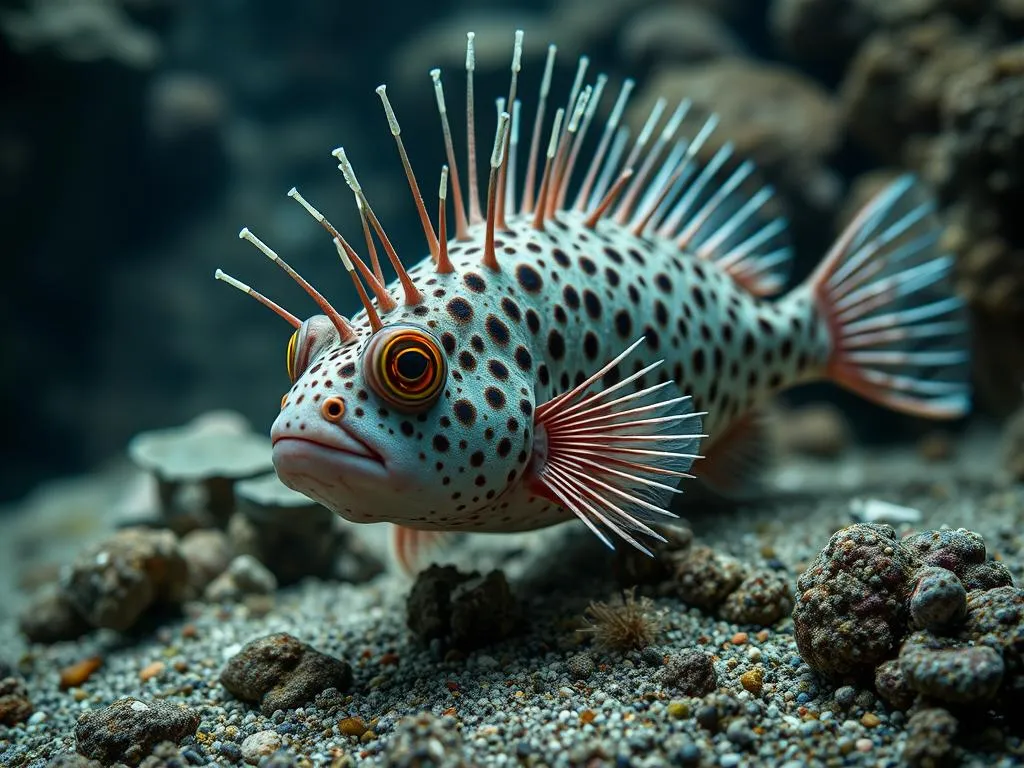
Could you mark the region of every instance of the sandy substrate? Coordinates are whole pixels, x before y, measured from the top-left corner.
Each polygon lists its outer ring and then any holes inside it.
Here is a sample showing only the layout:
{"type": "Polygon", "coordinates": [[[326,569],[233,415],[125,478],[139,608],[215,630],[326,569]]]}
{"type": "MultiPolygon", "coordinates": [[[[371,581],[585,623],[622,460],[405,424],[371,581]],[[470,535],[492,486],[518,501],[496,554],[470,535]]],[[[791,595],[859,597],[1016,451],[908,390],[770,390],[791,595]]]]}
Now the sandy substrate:
{"type": "MultiPolygon", "coordinates": [[[[362,585],[312,581],[279,591],[269,612],[193,603],[181,617],[148,624],[127,637],[100,631],[74,643],[27,647],[16,631],[22,583],[43,580],[85,543],[107,535],[130,473],[115,468],[102,476],[73,482],[0,517],[0,658],[19,665],[36,712],[28,722],[0,732],[0,766],[43,766],[56,755],[75,751],[74,727],[80,715],[126,696],[185,704],[201,717],[198,733],[180,746],[186,765],[231,765],[258,760],[257,747],[269,745],[314,765],[411,764],[416,750],[428,750],[437,765],[694,765],[735,766],[898,765],[906,737],[905,715],[891,711],[869,691],[836,688],[816,677],[798,655],[789,618],[764,631],[729,624],[667,597],[654,600],[665,627],[653,649],[624,655],[596,650],[579,621],[589,601],[618,599],[610,555],[579,526],[571,525],[533,535],[466,537],[452,554],[462,567],[502,567],[525,606],[529,625],[524,634],[456,659],[418,641],[405,626],[408,580],[388,573],[362,585]],[[286,632],[352,665],[356,679],[350,692],[305,708],[270,715],[235,700],[219,683],[220,670],[244,643],[271,632],[286,632]],[[719,691],[701,699],[681,696],[665,684],[661,673],[664,657],[695,646],[713,655],[719,691]],[[59,690],[59,669],[97,654],[104,664],[82,687],[59,690]],[[139,672],[159,661],[164,670],[143,682],[139,672]],[[425,711],[438,717],[418,724],[407,717],[425,711]],[[749,671],[763,671],[762,682],[751,689],[749,671]],[[594,666],[580,665],[579,653],[588,654],[594,666]]],[[[793,580],[836,529],[852,522],[851,501],[875,498],[920,509],[921,522],[897,527],[898,532],[961,525],[979,532],[1020,582],[1024,576],[1024,489],[999,480],[996,441],[980,433],[958,443],[954,460],[928,465],[912,449],[852,450],[839,462],[790,462],[778,467],[766,496],[732,509],[694,502],[681,508],[698,539],[751,565],[772,564],[793,580]]],[[[1024,755],[1019,737],[981,728],[978,737],[963,741],[965,764],[1018,766],[1024,755]]],[[[361,530],[373,547],[384,547],[386,532],[383,526],[361,530]]]]}

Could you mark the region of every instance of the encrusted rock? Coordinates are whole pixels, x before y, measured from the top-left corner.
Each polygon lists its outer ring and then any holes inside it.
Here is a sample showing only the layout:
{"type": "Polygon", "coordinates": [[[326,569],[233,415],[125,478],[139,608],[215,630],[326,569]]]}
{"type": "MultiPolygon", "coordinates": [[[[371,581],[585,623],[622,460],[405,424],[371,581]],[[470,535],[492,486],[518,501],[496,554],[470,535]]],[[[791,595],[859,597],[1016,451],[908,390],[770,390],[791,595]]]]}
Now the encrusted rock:
{"type": "Polygon", "coordinates": [[[742,564],[735,558],[718,552],[704,545],[694,545],[673,556],[675,571],[675,587],[680,598],[688,604],[706,609],[713,609],[720,605],[726,598],[743,581],[744,573],[742,564]]]}
{"type": "Polygon", "coordinates": [[[913,703],[917,693],[909,685],[898,660],[892,659],[882,663],[876,668],[874,681],[877,693],[892,707],[899,710],[907,710],[913,703]]]}
{"type": "Polygon", "coordinates": [[[88,711],[80,717],[75,729],[76,747],[80,754],[106,764],[121,762],[131,766],[138,765],[160,742],[169,741],[179,743],[186,737],[195,734],[200,722],[200,716],[188,709],[163,700],[144,701],[129,697],[118,700],[106,708],[88,711]]]}
{"type": "Polygon", "coordinates": [[[427,641],[437,639],[459,650],[468,651],[496,642],[513,634],[522,627],[523,617],[521,605],[512,593],[503,573],[495,570],[481,578],[478,574],[463,574],[453,567],[434,565],[420,572],[407,600],[407,623],[410,629],[422,639],[427,641]]]}
{"type": "Polygon", "coordinates": [[[73,605],[58,584],[47,584],[40,588],[32,597],[19,616],[19,628],[29,641],[48,644],[77,639],[92,628],[73,605]]]}
{"type": "Polygon", "coordinates": [[[0,680],[0,725],[13,726],[27,719],[33,712],[33,707],[28,697],[28,692],[23,683],[14,677],[8,677],[0,680]]]}
{"type": "Polygon", "coordinates": [[[916,711],[907,722],[907,735],[901,755],[903,762],[913,768],[939,768],[956,763],[954,749],[954,740],[958,727],[958,720],[947,710],[939,708],[927,708],[916,711]]]}
{"type": "Polygon", "coordinates": [[[348,663],[322,653],[289,634],[279,633],[259,638],[248,643],[228,661],[220,676],[220,682],[228,691],[241,700],[260,704],[262,713],[269,715],[279,709],[284,710],[297,708],[313,701],[316,695],[329,688],[346,691],[352,683],[352,670],[348,663]]]}
{"type": "Polygon", "coordinates": [[[905,631],[906,603],[910,589],[909,579],[914,567],[913,559],[900,548],[893,529],[887,525],[858,524],[837,532],[798,581],[799,594],[793,615],[796,642],[803,658],[816,670],[832,677],[870,674],[878,664],[893,655],[905,631]]]}
{"type": "Polygon", "coordinates": [[[901,541],[901,547],[920,560],[922,564],[946,569],[957,576],[967,591],[984,590],[1012,584],[1012,577],[1004,564],[988,559],[984,540],[980,534],[963,528],[927,531],[907,537],[901,541]]]}
{"type": "Polygon", "coordinates": [[[776,571],[760,570],[748,575],[735,590],[728,595],[719,610],[719,615],[728,621],[740,624],[751,624],[765,626],[771,625],[791,612],[793,605],[793,598],[789,582],[776,571]]]}
{"type": "Polygon", "coordinates": [[[178,546],[177,538],[171,531],[129,528],[121,530],[108,540],[83,552],[62,580],[65,597],[92,626],[123,631],[129,629],[147,609],[159,604],[178,604],[186,597],[188,585],[188,568],[178,546]]]}
{"type": "Polygon", "coordinates": [[[940,639],[926,632],[918,632],[907,638],[900,652],[899,663],[908,685],[915,691],[940,701],[955,704],[969,704],[988,701],[995,696],[1003,680],[1004,666],[1001,653],[987,646],[963,646],[955,641],[940,639]]]}
{"type": "Polygon", "coordinates": [[[916,582],[910,597],[909,605],[911,622],[914,627],[921,629],[940,629],[961,619],[966,612],[966,602],[967,592],[956,574],[949,570],[935,566],[928,566],[919,570],[915,575],[916,582]]]}
{"type": "Polygon", "coordinates": [[[670,655],[660,674],[660,678],[663,685],[687,696],[703,696],[715,690],[718,686],[718,679],[712,658],[705,652],[695,649],[687,649],[670,655]]]}

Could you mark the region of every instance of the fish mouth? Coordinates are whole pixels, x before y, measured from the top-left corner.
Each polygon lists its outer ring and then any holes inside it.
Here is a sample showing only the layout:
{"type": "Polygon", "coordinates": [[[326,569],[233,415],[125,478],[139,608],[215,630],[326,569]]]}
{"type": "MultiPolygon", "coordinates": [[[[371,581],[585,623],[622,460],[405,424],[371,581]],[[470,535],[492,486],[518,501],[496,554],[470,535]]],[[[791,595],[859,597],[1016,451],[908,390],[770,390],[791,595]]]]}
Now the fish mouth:
{"type": "Polygon", "coordinates": [[[346,480],[364,477],[368,479],[379,480],[388,476],[387,465],[382,455],[365,442],[341,427],[329,435],[302,435],[291,432],[272,436],[272,444],[274,464],[279,475],[307,481],[313,480],[329,485],[333,483],[344,484],[346,480]]]}

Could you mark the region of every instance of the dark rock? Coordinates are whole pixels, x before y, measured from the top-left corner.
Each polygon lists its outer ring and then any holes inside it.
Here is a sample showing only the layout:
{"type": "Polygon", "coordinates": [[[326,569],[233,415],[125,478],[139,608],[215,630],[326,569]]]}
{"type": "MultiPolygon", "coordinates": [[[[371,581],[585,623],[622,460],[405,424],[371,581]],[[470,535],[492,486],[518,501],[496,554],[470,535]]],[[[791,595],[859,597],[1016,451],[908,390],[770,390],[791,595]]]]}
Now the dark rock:
{"type": "Polygon", "coordinates": [[[220,675],[220,682],[228,691],[241,700],[260,704],[262,713],[269,716],[276,710],[293,709],[312,702],[317,695],[329,687],[344,691],[352,685],[352,670],[348,663],[324,654],[286,633],[277,633],[251,641],[230,659],[220,675]]]}
{"type": "Polygon", "coordinates": [[[684,695],[693,696],[703,696],[715,690],[718,686],[718,680],[712,657],[700,650],[688,649],[677,653],[670,655],[660,675],[662,684],[684,695]]]}
{"type": "Polygon", "coordinates": [[[908,683],[898,660],[892,659],[882,663],[875,669],[875,687],[880,697],[893,708],[899,710],[905,710],[910,708],[917,694],[908,683]]]}
{"type": "Polygon", "coordinates": [[[967,591],[984,590],[1012,584],[1012,578],[1006,566],[996,561],[988,560],[985,542],[980,534],[963,528],[927,531],[907,537],[901,541],[901,547],[927,565],[946,569],[957,576],[967,591]]]}
{"type": "Polygon", "coordinates": [[[129,629],[153,605],[179,603],[186,597],[188,586],[188,568],[178,546],[177,536],[168,531],[129,528],[121,530],[108,540],[88,549],[77,558],[62,586],[68,601],[92,626],[123,631],[129,629]]]}
{"type": "Polygon", "coordinates": [[[453,567],[434,565],[420,572],[407,600],[407,625],[423,641],[440,640],[461,651],[474,650],[510,636],[521,628],[523,619],[521,606],[512,593],[503,573],[494,570],[482,579],[478,574],[463,574],[453,567]]]}
{"type": "Polygon", "coordinates": [[[60,587],[56,584],[49,584],[40,588],[32,597],[19,617],[19,628],[29,641],[48,644],[76,639],[88,632],[92,628],[76,609],[60,587]]]}
{"type": "Polygon", "coordinates": [[[102,768],[102,764],[97,761],[90,759],[78,754],[65,754],[54,757],[46,764],[46,768],[102,768]]]}
{"type": "Polygon", "coordinates": [[[744,577],[743,565],[733,557],[719,553],[705,545],[695,545],[673,555],[675,574],[674,584],[679,597],[688,604],[705,609],[713,609],[720,605],[732,591],[736,589],[744,577]]]}
{"type": "Polygon", "coordinates": [[[572,678],[578,680],[586,680],[593,674],[596,668],[595,662],[590,654],[584,653],[573,655],[566,662],[567,671],[572,678]]]}
{"type": "Polygon", "coordinates": [[[940,708],[928,708],[919,710],[910,717],[907,724],[907,736],[901,756],[905,764],[917,768],[940,768],[944,766],[956,764],[953,740],[958,728],[958,721],[950,712],[940,708]]]}
{"type": "Polygon", "coordinates": [[[195,734],[200,722],[199,715],[183,707],[161,700],[146,702],[129,697],[117,701],[104,709],[88,711],[79,718],[75,731],[77,751],[84,756],[105,763],[122,762],[133,766],[138,765],[159,743],[167,741],[180,743],[184,738],[195,734]]]}
{"type": "Polygon", "coordinates": [[[966,647],[954,641],[937,638],[925,632],[918,632],[907,638],[900,652],[899,663],[908,685],[917,692],[948,704],[969,704],[988,701],[994,698],[1002,682],[1005,669],[1001,653],[987,646],[966,647]]]}
{"type": "Polygon", "coordinates": [[[28,692],[24,684],[19,680],[13,677],[8,677],[0,680],[0,725],[13,726],[27,719],[33,712],[33,707],[28,697],[28,692]]]}
{"type": "Polygon", "coordinates": [[[911,594],[909,606],[912,625],[920,629],[941,629],[961,619],[966,612],[966,601],[967,593],[956,574],[949,570],[934,566],[928,566],[919,570],[915,576],[916,583],[911,594]]]}
{"type": "Polygon", "coordinates": [[[790,613],[793,607],[793,597],[788,579],[773,571],[760,570],[748,575],[735,590],[728,595],[718,612],[721,617],[733,623],[769,626],[790,613]]]}

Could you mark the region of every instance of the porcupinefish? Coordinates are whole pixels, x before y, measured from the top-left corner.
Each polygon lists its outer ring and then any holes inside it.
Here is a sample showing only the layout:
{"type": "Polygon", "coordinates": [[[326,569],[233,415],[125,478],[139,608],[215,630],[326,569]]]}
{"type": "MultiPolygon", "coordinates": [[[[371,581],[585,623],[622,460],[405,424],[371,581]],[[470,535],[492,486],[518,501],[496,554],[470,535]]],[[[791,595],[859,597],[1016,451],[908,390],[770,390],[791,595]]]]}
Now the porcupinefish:
{"type": "Polygon", "coordinates": [[[672,110],[660,99],[634,139],[622,118],[634,84],[627,79],[591,135],[609,78],[601,74],[587,84],[588,59],[581,57],[567,102],[547,118],[556,48],[549,47],[525,163],[517,156],[522,108],[518,97],[523,35],[515,33],[509,95],[500,100],[485,190],[478,185],[474,101],[474,36],[468,33],[466,63],[467,163],[458,166],[440,70],[431,70],[444,150],[436,231],[411,166],[385,85],[377,88],[430,252],[415,267],[404,267],[342,147],[332,152],[360,212],[367,259],[294,188],[288,193],[327,231],[364,307],[348,320],[248,228],[239,233],[298,282],[322,310],[304,321],[219,269],[216,276],[259,300],[296,328],[286,347],[290,386],[272,428],[273,462],[281,481],[355,523],[395,523],[394,545],[401,565],[411,569],[441,533],[530,531],[576,517],[610,547],[618,538],[643,551],[671,516],[669,501],[691,469],[714,489],[741,487],[766,457],[757,409],[778,390],[825,378],[898,411],[934,418],[957,418],[969,409],[965,306],[951,289],[952,257],[942,250],[934,200],[922,183],[903,175],[877,194],[850,223],[809,279],[782,296],[793,256],[770,187],[752,186],[754,164],[736,160],[729,142],[711,152],[714,115],[686,130],[692,105],[686,99],[672,110]],[[398,278],[386,285],[378,249],[384,252],[398,278]]]}

